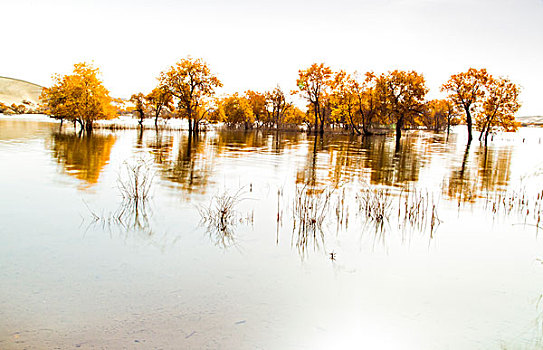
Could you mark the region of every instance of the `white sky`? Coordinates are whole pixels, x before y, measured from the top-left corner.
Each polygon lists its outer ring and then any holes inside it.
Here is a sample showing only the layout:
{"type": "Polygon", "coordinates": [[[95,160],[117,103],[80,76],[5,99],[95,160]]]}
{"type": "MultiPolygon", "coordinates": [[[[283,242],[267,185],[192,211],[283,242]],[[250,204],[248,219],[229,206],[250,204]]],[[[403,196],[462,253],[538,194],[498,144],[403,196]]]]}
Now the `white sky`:
{"type": "Polygon", "coordinates": [[[154,87],[159,73],[186,55],[204,58],[225,85],[223,92],[270,89],[279,83],[286,92],[294,89],[298,69],[305,68],[313,62],[324,62],[336,69],[381,72],[396,69],[416,70],[424,74],[431,92],[429,97],[440,97],[439,87],[450,75],[472,67],[485,67],[494,75],[506,76],[523,87],[521,98],[524,104],[518,115],[543,115],[543,0],[334,0],[274,0],[234,0],[230,1],[210,0],[98,0],[94,1],[58,0],[2,0],[0,28],[2,47],[0,55],[0,75],[26,80],[48,86],[53,73],[69,73],[76,62],[92,61],[100,68],[105,85],[117,97],[127,97],[136,92],[148,92],[154,87]]]}

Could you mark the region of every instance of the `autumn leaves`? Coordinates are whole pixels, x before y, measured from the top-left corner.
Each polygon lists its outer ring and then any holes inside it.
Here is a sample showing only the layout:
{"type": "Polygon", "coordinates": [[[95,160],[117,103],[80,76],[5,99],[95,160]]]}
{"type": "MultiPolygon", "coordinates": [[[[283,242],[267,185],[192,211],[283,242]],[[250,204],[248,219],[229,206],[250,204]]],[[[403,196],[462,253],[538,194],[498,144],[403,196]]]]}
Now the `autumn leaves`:
{"type": "MultiPolygon", "coordinates": [[[[305,111],[295,106],[279,86],[268,92],[249,91],[217,97],[217,89],[224,86],[203,60],[189,57],[180,60],[160,75],[157,87],[148,94],[136,93],[132,97],[133,108],[141,126],[144,118],[154,118],[156,126],[159,118],[166,115],[186,119],[190,133],[197,133],[202,121],[221,122],[232,127],[242,127],[246,129],[255,127],[304,129],[311,132],[322,133],[329,130],[345,130],[353,133],[369,135],[375,132],[395,128],[397,142],[400,138],[402,130],[409,128],[420,128],[449,131],[450,126],[464,121],[468,127],[468,143],[473,139],[472,128],[480,131],[480,140],[497,130],[515,131],[518,125],[514,117],[520,106],[518,99],[520,89],[506,78],[495,78],[484,69],[471,68],[465,72],[453,75],[440,89],[448,95],[446,99],[427,101],[428,88],[423,75],[417,72],[396,70],[381,74],[334,71],[323,63],[299,70],[295,88],[290,95],[297,95],[306,101],[305,111]]],[[[92,130],[93,120],[112,118],[115,114],[115,109],[112,105],[113,100],[98,78],[98,69],[84,63],[75,64],[73,74],[64,76],[54,75],[54,85],[43,90],[42,99],[49,113],[54,116],[73,120],[81,125],[82,130],[92,130]]]]}
{"type": "Polygon", "coordinates": [[[520,107],[520,103],[518,99],[520,90],[516,85],[505,78],[501,77],[495,78],[484,69],[478,69],[471,68],[466,72],[452,75],[448,81],[442,86],[442,90],[448,92],[450,100],[456,108],[463,112],[468,129],[468,144],[473,139],[472,132],[472,126],[474,122],[476,127],[480,132],[479,141],[484,137],[486,144],[489,133],[496,129],[508,131],[516,131],[519,125],[515,120],[514,115],[520,107]]]}

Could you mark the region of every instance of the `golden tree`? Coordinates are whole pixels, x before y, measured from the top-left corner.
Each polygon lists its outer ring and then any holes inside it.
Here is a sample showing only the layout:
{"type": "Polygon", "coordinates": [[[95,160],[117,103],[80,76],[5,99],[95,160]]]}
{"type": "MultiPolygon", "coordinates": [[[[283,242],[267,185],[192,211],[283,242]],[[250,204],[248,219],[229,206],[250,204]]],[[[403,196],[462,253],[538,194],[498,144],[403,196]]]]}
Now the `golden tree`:
{"type": "Polygon", "coordinates": [[[377,87],[382,102],[386,107],[387,118],[389,123],[395,124],[396,128],[396,143],[398,144],[401,137],[401,130],[408,125],[415,125],[419,124],[419,118],[423,115],[425,106],[425,96],[428,91],[423,75],[413,71],[408,72],[395,70],[387,74],[383,74],[378,78],[377,87]]]}
{"type": "Polygon", "coordinates": [[[468,130],[468,143],[471,143],[473,138],[472,134],[473,114],[477,115],[482,107],[482,102],[485,97],[485,86],[493,77],[484,69],[478,69],[470,68],[468,71],[452,75],[448,81],[442,85],[441,90],[448,92],[450,100],[458,107],[463,109],[468,130]]]}
{"type": "Polygon", "coordinates": [[[103,86],[102,81],[98,78],[99,70],[88,63],[78,63],[74,65],[73,75],[63,75],[57,74],[53,76],[54,84],[49,88],[43,88],[42,93],[40,97],[48,114],[59,118],[72,120],[80,124],[82,132],[84,130],[88,133],[92,132],[94,120],[103,119],[109,119],[115,117],[115,108],[112,104],[113,100],[109,95],[109,91],[103,86]]]}
{"type": "Polygon", "coordinates": [[[352,131],[360,135],[361,133],[358,127],[360,120],[356,107],[356,98],[352,90],[354,80],[351,75],[342,70],[340,70],[334,74],[333,80],[331,84],[331,90],[330,99],[332,108],[331,113],[332,120],[345,126],[350,125],[352,131]]]}
{"type": "Polygon", "coordinates": [[[339,71],[334,76],[333,88],[332,93],[334,104],[334,112],[348,117],[348,120],[352,128],[357,134],[361,134],[360,127],[365,135],[372,135],[370,128],[377,118],[380,104],[379,97],[377,93],[377,76],[372,72],[368,72],[363,75],[356,73],[352,74],[348,74],[343,71],[339,71]]]}
{"type": "Polygon", "coordinates": [[[267,111],[270,116],[270,121],[275,127],[279,128],[284,121],[285,115],[288,110],[292,105],[287,101],[284,93],[278,85],[275,89],[265,94],[266,98],[266,103],[267,111]]]}
{"type": "Polygon", "coordinates": [[[130,102],[134,103],[134,107],[137,112],[138,112],[139,116],[138,124],[142,127],[143,127],[143,120],[145,117],[145,111],[144,100],[145,96],[141,93],[136,93],[138,94],[133,94],[130,98],[130,102]]]}
{"type": "Polygon", "coordinates": [[[220,111],[221,118],[223,122],[230,126],[238,126],[242,125],[245,129],[249,129],[253,124],[255,120],[255,117],[248,99],[236,93],[232,95],[227,97],[222,100],[219,107],[220,111]]]}
{"type": "Polygon", "coordinates": [[[505,78],[492,78],[487,80],[485,87],[486,93],[486,97],[482,105],[482,112],[476,116],[476,128],[480,131],[479,142],[484,137],[485,145],[490,132],[496,129],[510,132],[518,129],[519,125],[514,116],[520,107],[520,103],[518,100],[520,90],[516,85],[505,78]]]}
{"type": "Polygon", "coordinates": [[[320,120],[320,133],[324,133],[324,125],[326,117],[326,110],[331,86],[333,82],[333,73],[331,69],[323,63],[320,64],[314,63],[309,68],[298,72],[297,86],[299,90],[299,94],[309,102],[313,108],[314,121],[315,127],[315,134],[318,130],[320,120]]]}
{"type": "Polygon", "coordinates": [[[178,99],[178,106],[181,116],[188,118],[189,128],[189,133],[197,132],[199,123],[205,116],[207,110],[205,106],[213,96],[217,87],[222,87],[222,84],[218,78],[212,74],[206,63],[201,59],[195,59],[188,57],[179,61],[168,70],[161,73],[160,80],[160,85],[166,87],[171,94],[178,99]]]}
{"type": "Polygon", "coordinates": [[[166,87],[160,86],[152,90],[149,94],[145,96],[145,100],[144,102],[146,107],[151,113],[154,118],[155,127],[158,127],[158,118],[168,111],[174,111],[173,100],[172,95],[166,87]]]}
{"type": "Polygon", "coordinates": [[[268,112],[266,108],[267,101],[266,100],[266,94],[250,90],[245,91],[245,97],[249,103],[251,107],[256,122],[258,126],[265,125],[269,125],[269,117],[268,112]]]}
{"type": "Polygon", "coordinates": [[[435,99],[427,102],[427,109],[421,121],[424,126],[429,129],[437,131],[446,130],[448,135],[450,132],[450,126],[459,124],[460,118],[460,114],[454,104],[448,99],[435,99]]]}

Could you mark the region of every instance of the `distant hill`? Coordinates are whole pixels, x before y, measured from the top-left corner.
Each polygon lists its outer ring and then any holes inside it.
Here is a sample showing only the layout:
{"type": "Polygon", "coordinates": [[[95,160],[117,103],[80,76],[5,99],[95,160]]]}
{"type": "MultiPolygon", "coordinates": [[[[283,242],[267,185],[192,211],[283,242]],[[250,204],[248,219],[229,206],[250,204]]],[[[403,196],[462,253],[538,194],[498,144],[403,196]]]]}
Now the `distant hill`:
{"type": "Polygon", "coordinates": [[[536,125],[540,126],[543,125],[543,116],[525,116],[521,117],[517,117],[516,119],[524,126],[536,125]]]}
{"type": "Polygon", "coordinates": [[[17,105],[22,104],[23,101],[29,101],[35,106],[37,106],[39,102],[39,97],[42,90],[42,86],[21,80],[4,77],[0,77],[0,102],[8,106],[12,105],[14,103],[17,105]]]}

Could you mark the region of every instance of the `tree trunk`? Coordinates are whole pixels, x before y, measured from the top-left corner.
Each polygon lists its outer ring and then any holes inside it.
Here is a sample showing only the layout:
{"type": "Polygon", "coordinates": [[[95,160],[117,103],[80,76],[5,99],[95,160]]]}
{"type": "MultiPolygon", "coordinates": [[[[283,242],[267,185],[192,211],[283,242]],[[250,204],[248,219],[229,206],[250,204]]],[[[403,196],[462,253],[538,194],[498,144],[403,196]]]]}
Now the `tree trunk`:
{"type": "Polygon", "coordinates": [[[401,137],[401,132],[403,125],[403,116],[397,120],[396,127],[396,133],[395,138],[396,136],[396,144],[399,145],[401,137]]]}
{"type": "Polygon", "coordinates": [[[472,119],[471,114],[469,110],[469,108],[465,108],[466,113],[466,117],[468,132],[468,144],[471,143],[473,138],[472,133],[472,119]]]}
{"type": "Polygon", "coordinates": [[[192,119],[189,115],[188,121],[189,127],[189,134],[192,134],[193,132],[193,128],[192,119]]]}
{"type": "Polygon", "coordinates": [[[314,107],[315,123],[315,131],[314,129],[315,136],[318,132],[318,122],[319,120],[318,113],[319,115],[318,110],[317,103],[314,103],[314,107]]]}

